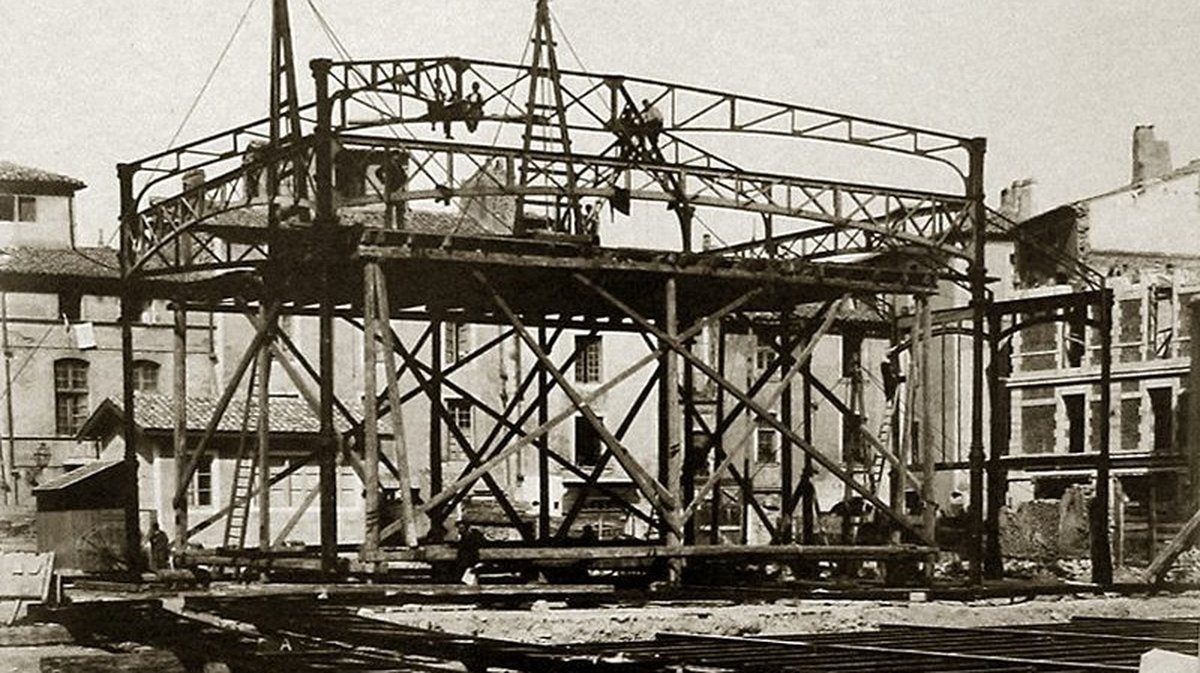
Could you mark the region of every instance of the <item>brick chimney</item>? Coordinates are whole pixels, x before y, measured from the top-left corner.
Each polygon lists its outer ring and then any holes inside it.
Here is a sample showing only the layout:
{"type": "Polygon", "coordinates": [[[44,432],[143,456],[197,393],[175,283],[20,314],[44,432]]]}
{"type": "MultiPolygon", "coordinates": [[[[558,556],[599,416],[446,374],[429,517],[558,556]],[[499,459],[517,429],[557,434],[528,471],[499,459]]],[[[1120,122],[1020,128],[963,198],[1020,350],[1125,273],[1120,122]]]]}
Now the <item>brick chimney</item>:
{"type": "Polygon", "coordinates": [[[1139,125],[1134,128],[1132,144],[1132,169],[1131,184],[1137,184],[1149,180],[1160,178],[1172,170],[1168,141],[1154,139],[1154,125],[1139,125]]]}
{"type": "Polygon", "coordinates": [[[1018,222],[1028,219],[1034,214],[1033,201],[1033,190],[1034,180],[1029,178],[1014,180],[1009,187],[1002,189],[1001,194],[1001,200],[1000,213],[1009,219],[1018,222]]]}

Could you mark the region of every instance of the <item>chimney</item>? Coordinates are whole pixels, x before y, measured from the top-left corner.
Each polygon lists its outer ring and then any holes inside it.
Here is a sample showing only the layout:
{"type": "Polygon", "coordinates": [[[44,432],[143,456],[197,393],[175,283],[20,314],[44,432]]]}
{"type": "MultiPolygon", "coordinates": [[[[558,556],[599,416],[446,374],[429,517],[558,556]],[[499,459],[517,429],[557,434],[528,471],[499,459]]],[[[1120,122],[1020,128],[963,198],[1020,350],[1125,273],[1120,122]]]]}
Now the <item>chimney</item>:
{"type": "Polygon", "coordinates": [[[1171,171],[1172,167],[1168,142],[1154,139],[1154,125],[1139,125],[1134,128],[1132,147],[1132,169],[1131,184],[1137,184],[1162,177],[1171,171]]]}
{"type": "Polygon", "coordinates": [[[1009,187],[1002,189],[1000,211],[1002,215],[1015,222],[1021,222],[1029,218],[1034,214],[1032,189],[1035,182],[1029,178],[1014,180],[1009,187]]]}

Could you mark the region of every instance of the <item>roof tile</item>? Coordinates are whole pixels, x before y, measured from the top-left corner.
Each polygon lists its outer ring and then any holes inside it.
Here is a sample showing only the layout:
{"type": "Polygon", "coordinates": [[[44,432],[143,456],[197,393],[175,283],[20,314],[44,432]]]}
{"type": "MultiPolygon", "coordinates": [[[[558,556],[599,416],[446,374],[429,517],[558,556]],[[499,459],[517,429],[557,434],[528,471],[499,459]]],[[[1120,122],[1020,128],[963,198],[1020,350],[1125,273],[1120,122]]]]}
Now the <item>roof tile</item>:
{"type": "Polygon", "coordinates": [[[37,168],[24,166],[7,161],[0,161],[0,182],[18,182],[71,187],[76,190],[84,188],[86,184],[75,178],[60,174],[54,173],[37,168]]]}

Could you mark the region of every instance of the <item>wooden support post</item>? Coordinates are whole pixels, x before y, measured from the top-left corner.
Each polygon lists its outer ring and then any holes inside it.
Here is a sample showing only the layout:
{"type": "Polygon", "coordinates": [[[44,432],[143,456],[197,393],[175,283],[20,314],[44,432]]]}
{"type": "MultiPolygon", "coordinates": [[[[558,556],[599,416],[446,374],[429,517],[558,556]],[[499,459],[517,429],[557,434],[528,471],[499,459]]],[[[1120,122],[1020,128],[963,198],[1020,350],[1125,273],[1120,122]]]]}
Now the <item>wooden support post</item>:
{"type": "MultiPolygon", "coordinates": [[[[862,334],[855,332],[843,332],[840,337],[841,345],[841,378],[849,384],[849,404],[841,406],[841,459],[847,473],[853,476],[856,466],[862,466],[862,439],[860,416],[861,411],[856,398],[861,392],[861,354],[863,339],[862,334]]],[[[842,544],[855,544],[857,535],[857,528],[850,516],[842,516],[841,540],[842,544]]],[[[843,500],[848,501],[855,495],[849,480],[843,483],[843,500]]]]}
{"type": "MultiPolygon", "coordinates": [[[[803,470],[801,475],[802,531],[801,539],[803,544],[814,544],[818,505],[815,495],[815,485],[813,481],[815,469],[811,455],[805,452],[803,470]]],[[[811,361],[804,363],[801,369],[802,379],[802,403],[803,439],[811,444],[813,439],[814,407],[811,382],[811,361]]]]}
{"type": "MultiPolygon", "coordinates": [[[[412,491],[410,464],[405,433],[398,376],[390,374],[387,388],[395,449],[398,485],[399,519],[402,536],[407,547],[416,547],[417,540],[412,491]]],[[[383,338],[383,360],[387,372],[397,372],[395,357],[398,345],[390,324],[391,308],[387,284],[381,268],[377,264],[373,266],[374,288],[377,300],[376,321],[383,338]]]]}
{"type": "MultiPolygon", "coordinates": [[[[180,298],[176,298],[174,311],[173,340],[173,412],[174,416],[173,443],[175,478],[177,484],[185,482],[187,478],[186,470],[187,436],[187,313],[180,298]]],[[[180,554],[187,549],[189,518],[188,505],[188,497],[173,502],[174,510],[174,531],[175,551],[180,554]]]]}
{"type": "Polygon", "coordinates": [[[16,440],[15,438],[12,365],[13,353],[9,337],[8,322],[7,292],[0,292],[0,346],[3,350],[4,366],[5,426],[4,446],[0,450],[0,482],[3,486],[4,494],[3,503],[7,505],[18,505],[15,465],[16,440]]]}
{"type": "MultiPolygon", "coordinates": [[[[444,328],[448,324],[439,319],[431,321],[430,356],[429,362],[431,367],[428,396],[430,400],[428,427],[430,492],[435,495],[443,490],[443,447],[442,420],[432,399],[440,399],[442,394],[444,338],[444,328]]],[[[442,541],[446,533],[446,520],[450,513],[448,509],[436,508],[427,511],[430,521],[429,537],[431,541],[442,541]]]]}
{"type": "MultiPolygon", "coordinates": [[[[794,530],[793,519],[795,504],[792,500],[792,494],[796,489],[794,473],[795,452],[793,443],[785,438],[781,443],[780,470],[780,513],[778,525],[778,543],[794,543],[794,530]]],[[[792,380],[781,382],[782,390],[780,402],[781,421],[789,428],[794,428],[793,417],[793,405],[792,380]]]]}
{"type": "MultiPolygon", "coordinates": [[[[889,471],[889,481],[890,505],[897,511],[906,511],[905,493],[907,486],[904,473],[906,467],[910,462],[904,451],[906,444],[902,439],[901,419],[900,386],[901,369],[899,353],[897,347],[900,340],[898,328],[893,327],[893,331],[887,364],[892,378],[885,378],[884,384],[889,412],[889,417],[885,420],[888,424],[889,433],[888,440],[889,447],[898,460],[889,471]]],[[[889,541],[893,544],[900,544],[902,540],[901,531],[892,530],[889,541]]]]}
{"type": "Polygon", "coordinates": [[[121,210],[120,267],[122,280],[120,302],[123,408],[126,421],[123,428],[124,451],[123,465],[126,475],[125,490],[122,494],[124,514],[124,538],[129,569],[133,572],[139,572],[145,567],[145,560],[140,552],[141,540],[139,509],[139,495],[136,415],[133,376],[134,349],[132,324],[138,304],[135,282],[132,277],[133,242],[132,237],[137,224],[136,200],[133,193],[133,167],[122,163],[118,168],[121,210]]]}
{"type": "Polygon", "coordinates": [[[1090,513],[1091,537],[1092,582],[1103,586],[1112,585],[1113,574],[1109,528],[1110,491],[1111,475],[1110,464],[1112,363],[1111,359],[1112,331],[1112,310],[1113,298],[1111,289],[1103,288],[1098,309],[1100,330],[1100,417],[1105,420],[1100,425],[1100,450],[1097,462],[1095,495],[1090,513]]]}
{"type": "Polygon", "coordinates": [[[969,579],[972,585],[982,585],[984,482],[985,455],[984,450],[984,431],[985,425],[983,399],[987,277],[985,252],[987,220],[984,189],[984,157],[986,150],[986,139],[974,138],[968,143],[969,165],[966,188],[966,195],[970,210],[972,229],[972,258],[969,271],[972,315],[971,431],[969,455],[970,476],[969,513],[970,518],[969,555],[969,579]]]}
{"type": "MultiPolygon", "coordinates": [[[[713,457],[713,464],[720,464],[724,462],[725,454],[723,446],[725,431],[725,392],[718,387],[716,401],[714,426],[711,438],[713,457]]],[[[721,524],[721,513],[723,505],[723,490],[719,483],[712,491],[711,498],[710,524],[712,544],[719,544],[723,542],[720,530],[721,524]]],[[[726,336],[723,324],[718,324],[714,330],[717,341],[717,370],[723,376],[727,376],[727,359],[726,336]]],[[[694,487],[690,498],[695,499],[695,492],[694,487]]]]}
{"type": "MultiPolygon", "coordinates": [[[[695,383],[694,370],[690,362],[684,364],[682,390],[683,418],[682,440],[681,501],[688,502],[694,497],[696,471],[702,458],[701,451],[708,449],[697,445],[696,418],[698,411],[695,398],[695,383]]],[[[684,522],[684,543],[690,545],[696,543],[696,525],[695,516],[684,522]]],[[[694,342],[689,342],[689,348],[693,346],[694,342]]]]}
{"type": "MultiPolygon", "coordinates": [[[[934,439],[933,403],[931,345],[933,339],[929,298],[923,294],[916,297],[917,305],[917,315],[920,326],[920,341],[914,345],[914,349],[919,349],[919,391],[920,447],[922,462],[921,496],[924,506],[922,510],[922,526],[929,540],[936,540],[937,509],[935,503],[934,481],[937,458],[934,439]]],[[[927,558],[926,576],[931,579],[937,558],[935,554],[927,558]]]]}
{"type": "Polygon", "coordinates": [[[1200,332],[1195,331],[1200,328],[1200,297],[1193,297],[1189,303],[1186,314],[1189,321],[1189,334],[1196,335],[1191,338],[1189,345],[1190,363],[1187,381],[1187,400],[1186,417],[1187,439],[1184,448],[1187,473],[1187,487],[1184,500],[1188,508],[1194,511],[1200,511],[1200,332]]]}
{"type": "MultiPolygon", "coordinates": [[[[683,457],[682,427],[680,413],[679,384],[680,367],[678,351],[669,347],[664,354],[664,367],[662,384],[664,393],[664,412],[666,416],[663,422],[665,430],[667,464],[666,485],[668,496],[666,500],[670,507],[666,541],[669,549],[682,548],[683,540],[680,534],[684,521],[682,483],[683,457]]],[[[664,331],[667,339],[673,342],[678,339],[679,328],[677,280],[673,277],[668,277],[664,290],[664,331]]],[[[681,558],[673,557],[668,562],[669,581],[675,585],[682,580],[683,562],[681,558]]]]}
{"type": "MultiPolygon", "coordinates": [[[[542,435],[535,443],[537,454],[537,471],[539,482],[538,496],[539,500],[538,539],[544,541],[550,539],[551,523],[551,508],[549,441],[548,435],[542,435]]],[[[550,386],[549,377],[542,362],[535,363],[537,370],[537,421],[539,425],[545,424],[549,417],[549,404],[550,386]]],[[[548,336],[544,326],[538,328],[538,346],[545,352],[549,352],[548,336]]],[[[520,348],[519,339],[516,347],[520,348]]],[[[581,492],[580,497],[586,497],[581,492]]]]}
{"type": "MultiPolygon", "coordinates": [[[[338,564],[337,551],[338,538],[337,505],[337,443],[333,426],[334,386],[333,320],[335,308],[330,263],[331,254],[320,256],[317,270],[320,290],[318,323],[319,329],[319,431],[320,537],[321,567],[326,574],[335,572],[338,564]]],[[[332,153],[334,140],[332,136],[332,104],[328,89],[331,60],[315,59],[311,64],[316,90],[317,120],[315,130],[316,214],[314,226],[320,234],[321,244],[332,246],[335,240],[336,220],[333,199],[332,153]]]]}
{"type": "Polygon", "coordinates": [[[377,370],[377,358],[379,330],[378,305],[375,287],[376,277],[374,272],[377,262],[372,260],[363,265],[363,380],[364,390],[363,431],[363,462],[365,481],[364,539],[360,555],[363,560],[371,560],[380,547],[380,490],[378,469],[380,453],[378,427],[378,411],[375,402],[378,393],[377,370]]]}
{"type": "Polygon", "coordinates": [[[273,321],[268,315],[268,311],[263,306],[262,317],[267,323],[267,334],[259,348],[257,364],[257,404],[258,408],[257,431],[258,465],[257,478],[259,487],[257,496],[259,533],[259,549],[265,551],[271,546],[270,495],[269,481],[270,473],[270,442],[269,405],[270,391],[271,349],[273,321]]]}
{"type": "Polygon", "coordinates": [[[984,567],[984,575],[989,579],[1001,579],[1003,575],[1003,551],[1001,547],[1000,528],[1001,511],[1006,506],[1008,482],[1007,470],[1002,460],[1007,453],[1010,436],[1011,401],[1006,382],[1011,365],[1009,352],[1000,348],[1001,316],[992,309],[989,313],[989,340],[991,365],[988,370],[988,383],[991,417],[990,453],[987,469],[987,487],[986,540],[984,567]]]}
{"type": "Polygon", "coordinates": [[[1159,532],[1157,506],[1157,489],[1156,480],[1152,477],[1147,480],[1147,493],[1146,497],[1148,537],[1148,547],[1147,558],[1153,559],[1156,554],[1158,549],[1159,532]]]}

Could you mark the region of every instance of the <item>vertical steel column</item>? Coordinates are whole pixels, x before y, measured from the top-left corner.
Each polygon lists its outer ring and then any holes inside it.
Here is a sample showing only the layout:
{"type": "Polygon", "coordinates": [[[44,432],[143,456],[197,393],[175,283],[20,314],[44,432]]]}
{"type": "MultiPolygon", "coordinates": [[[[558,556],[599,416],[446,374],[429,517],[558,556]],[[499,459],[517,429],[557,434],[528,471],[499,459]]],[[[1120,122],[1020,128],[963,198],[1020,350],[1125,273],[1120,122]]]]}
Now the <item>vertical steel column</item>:
{"type": "Polygon", "coordinates": [[[126,474],[126,488],[124,492],[124,516],[126,552],[131,572],[140,572],[146,565],[141,553],[141,536],[139,516],[139,499],[137,437],[133,373],[134,352],[132,323],[137,303],[135,282],[132,278],[133,233],[138,221],[133,186],[134,167],[127,164],[119,164],[121,227],[119,265],[121,276],[120,317],[122,366],[123,408],[126,421],[123,426],[124,455],[123,464],[126,474]]]}
{"type": "MultiPolygon", "coordinates": [[[[682,547],[683,541],[678,532],[683,523],[683,496],[681,488],[681,480],[683,464],[679,391],[679,354],[673,349],[668,348],[664,354],[663,387],[664,411],[666,415],[663,424],[666,436],[667,479],[665,485],[671,499],[671,521],[667,529],[666,540],[668,548],[676,551],[682,547]]],[[[664,296],[664,331],[668,339],[677,340],[679,331],[677,281],[673,276],[666,280],[664,296]]],[[[673,584],[682,580],[683,558],[675,557],[670,559],[668,566],[669,579],[673,584]]]]}
{"type": "MultiPolygon", "coordinates": [[[[538,540],[545,541],[551,539],[551,502],[549,451],[549,433],[543,433],[535,442],[537,453],[537,470],[539,482],[539,496],[538,540]]],[[[548,397],[550,388],[548,374],[541,362],[535,364],[537,368],[537,415],[539,428],[548,421],[549,415],[548,397]]],[[[547,330],[543,325],[538,327],[538,338],[539,348],[545,353],[550,353],[547,330]]],[[[586,488],[581,490],[579,497],[585,497],[586,488]]],[[[516,348],[521,347],[519,340],[516,348]]]]}
{"type": "Polygon", "coordinates": [[[1109,510],[1111,471],[1110,467],[1112,363],[1111,359],[1113,295],[1111,289],[1102,286],[1099,309],[1100,339],[1100,417],[1106,421],[1100,424],[1100,449],[1097,463],[1096,490],[1091,518],[1092,556],[1092,581],[1102,586],[1112,585],[1113,575],[1109,530],[1109,510]]]}
{"type": "MultiPolygon", "coordinates": [[[[364,540],[359,557],[370,562],[378,551],[380,544],[379,459],[380,453],[378,429],[378,410],[376,402],[378,394],[377,373],[377,353],[379,332],[378,309],[375,287],[376,277],[374,271],[376,261],[368,261],[363,266],[362,278],[363,284],[363,366],[364,406],[363,421],[364,429],[363,466],[365,487],[364,540]]],[[[399,413],[398,409],[391,413],[399,413]]]]}
{"type": "Polygon", "coordinates": [[[970,480],[970,494],[969,579],[972,584],[979,585],[982,581],[984,485],[984,423],[983,392],[986,313],[986,270],[985,266],[986,222],[983,174],[986,138],[973,138],[968,145],[969,157],[969,170],[966,187],[966,197],[970,208],[973,231],[973,253],[969,273],[971,294],[972,320],[971,441],[969,452],[970,480]]]}
{"type": "MultiPolygon", "coordinates": [[[[176,483],[181,483],[187,479],[187,462],[185,458],[187,451],[187,314],[183,297],[176,296],[175,300],[173,334],[173,406],[174,420],[173,447],[176,483]]],[[[176,552],[181,553],[186,550],[189,524],[188,500],[185,496],[174,503],[174,535],[176,552]]]]}
{"type": "Polygon", "coordinates": [[[257,495],[259,534],[259,549],[266,552],[271,545],[270,510],[270,434],[269,383],[272,357],[271,346],[274,337],[272,333],[275,312],[261,306],[260,317],[267,331],[259,348],[257,360],[257,374],[253,379],[257,384],[257,404],[258,408],[257,427],[258,469],[257,475],[258,489],[257,495]]]}
{"type": "Polygon", "coordinates": [[[317,192],[315,226],[318,244],[320,297],[319,306],[319,373],[320,377],[319,406],[320,437],[319,441],[320,541],[322,570],[333,573],[337,566],[337,444],[333,424],[334,390],[333,318],[335,309],[331,273],[336,217],[333,201],[332,166],[333,140],[331,126],[332,105],[328,89],[331,60],[317,59],[311,62],[316,89],[317,109],[315,160],[317,192]]]}

